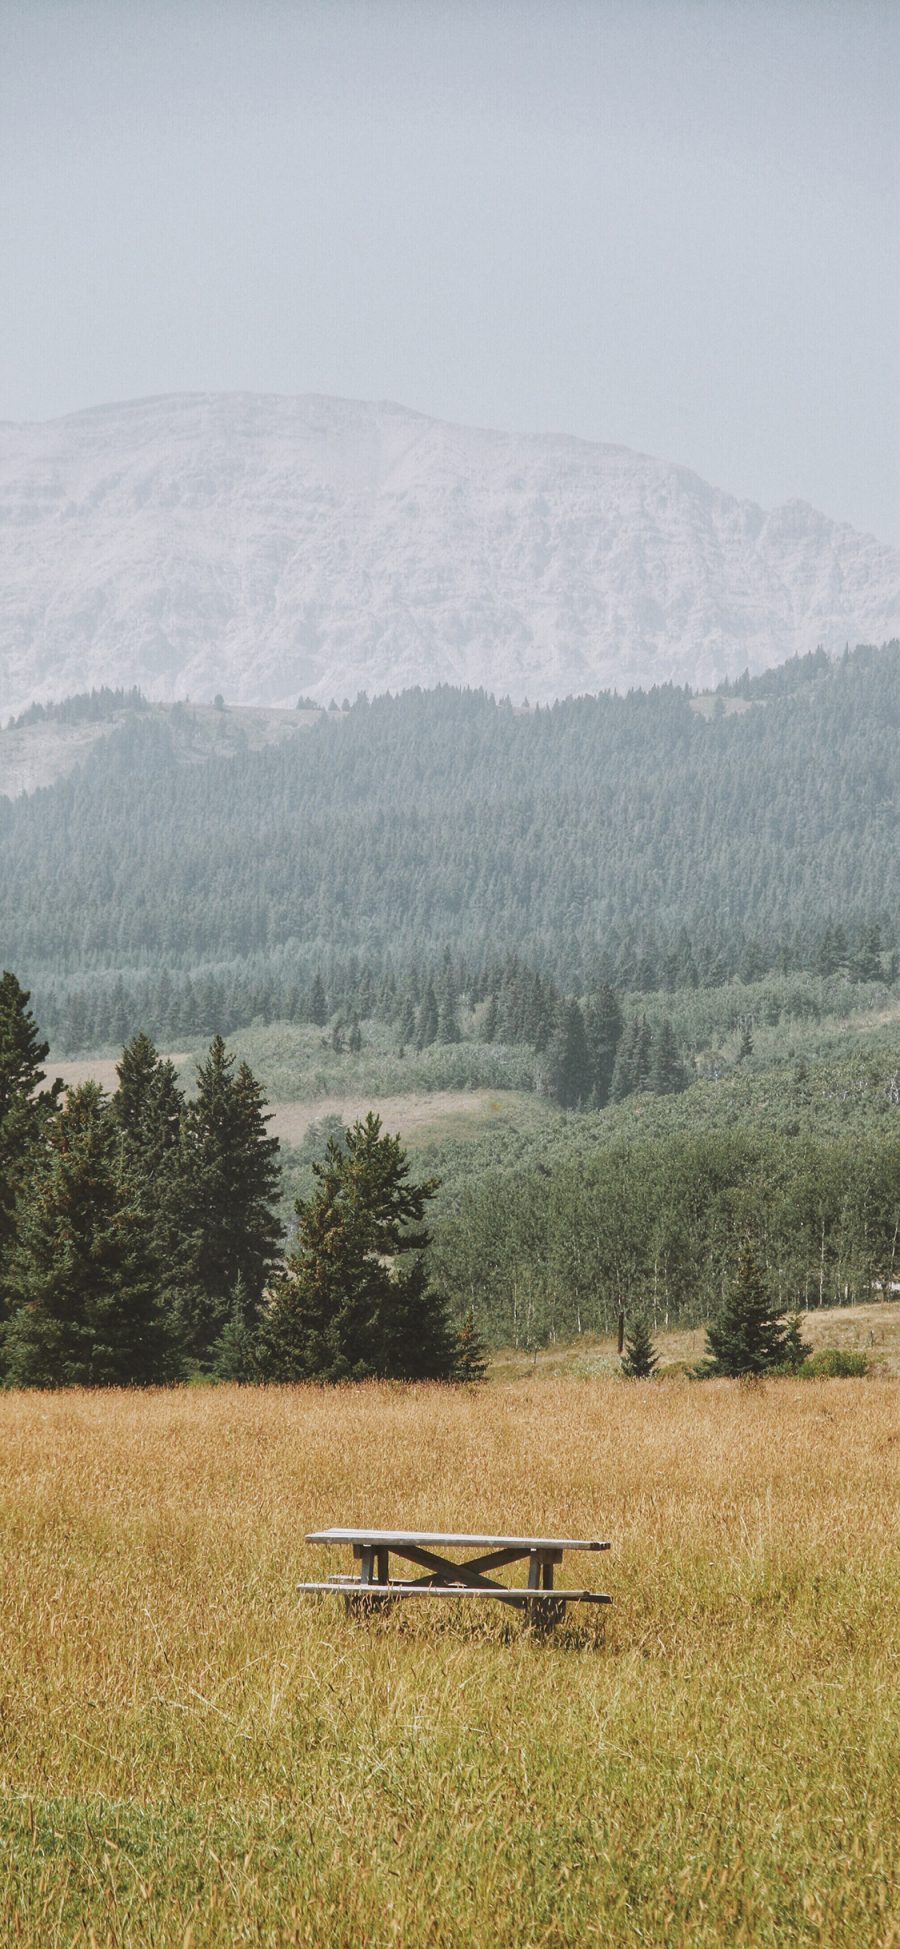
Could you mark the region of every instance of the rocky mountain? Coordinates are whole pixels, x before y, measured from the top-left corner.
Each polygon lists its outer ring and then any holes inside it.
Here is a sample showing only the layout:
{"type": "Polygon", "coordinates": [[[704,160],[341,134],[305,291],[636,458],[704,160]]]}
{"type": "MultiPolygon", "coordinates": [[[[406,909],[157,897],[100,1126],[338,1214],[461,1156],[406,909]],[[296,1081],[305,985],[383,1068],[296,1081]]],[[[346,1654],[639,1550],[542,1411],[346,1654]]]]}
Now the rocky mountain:
{"type": "Polygon", "coordinates": [[[575,692],[675,681],[704,686],[814,648],[900,635],[900,553],[796,501],[771,513],[714,489],[688,469],[616,447],[559,436],[524,436],[446,425],[393,405],[314,397],[167,396],[92,410],[46,424],[0,425],[0,715],[95,685],[140,685],[150,697],[293,705],[301,692],[321,701],[419,684],[464,683],[535,701],[575,692]]]}

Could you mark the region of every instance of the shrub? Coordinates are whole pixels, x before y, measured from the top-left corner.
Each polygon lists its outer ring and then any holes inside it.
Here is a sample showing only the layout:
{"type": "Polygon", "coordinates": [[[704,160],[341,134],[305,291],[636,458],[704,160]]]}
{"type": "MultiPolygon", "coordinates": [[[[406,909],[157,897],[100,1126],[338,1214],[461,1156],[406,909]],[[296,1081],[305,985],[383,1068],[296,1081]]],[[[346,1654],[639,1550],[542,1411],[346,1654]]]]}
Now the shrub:
{"type": "Polygon", "coordinates": [[[823,1348],[805,1360],[800,1371],[806,1377],[857,1378],[864,1377],[867,1371],[868,1363],[865,1353],[834,1348],[823,1348]]]}

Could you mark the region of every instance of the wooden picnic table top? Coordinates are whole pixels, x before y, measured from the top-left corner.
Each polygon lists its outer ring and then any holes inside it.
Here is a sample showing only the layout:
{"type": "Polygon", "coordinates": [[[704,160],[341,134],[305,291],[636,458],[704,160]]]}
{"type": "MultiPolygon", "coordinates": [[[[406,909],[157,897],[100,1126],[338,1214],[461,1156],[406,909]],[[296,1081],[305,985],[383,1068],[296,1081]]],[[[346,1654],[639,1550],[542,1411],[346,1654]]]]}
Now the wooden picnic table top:
{"type": "Polygon", "coordinates": [[[609,1542],[589,1539],[530,1537],[483,1534],[425,1532],[364,1528],[332,1527],[322,1531],[309,1533],[305,1539],[307,1543],[332,1544],[340,1543],[379,1547],[411,1545],[498,1549],[600,1551],[610,1549],[609,1542]]]}

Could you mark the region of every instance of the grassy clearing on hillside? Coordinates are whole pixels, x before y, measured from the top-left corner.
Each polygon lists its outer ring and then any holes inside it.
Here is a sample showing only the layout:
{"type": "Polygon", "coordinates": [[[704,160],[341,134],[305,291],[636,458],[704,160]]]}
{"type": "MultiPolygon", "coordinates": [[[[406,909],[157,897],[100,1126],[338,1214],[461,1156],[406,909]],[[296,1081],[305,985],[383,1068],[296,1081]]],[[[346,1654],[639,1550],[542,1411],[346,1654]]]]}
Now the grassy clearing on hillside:
{"type": "Polygon", "coordinates": [[[69,1943],[210,1949],[240,1944],[561,1945],[896,1945],[900,1940],[896,1782],[900,1755],[897,1387],[891,1381],[632,1386],[569,1379],[467,1391],[382,1387],[0,1397],[0,1501],[6,1548],[0,1688],[0,1940],[47,1949],[69,1943]],[[569,1561],[615,1594],[604,1641],[592,1619],[540,1644],[504,1618],[462,1616],[452,1603],[362,1626],[346,1621],[336,1601],[297,1598],[295,1579],[340,1566],[301,1544],[307,1527],[357,1522],[610,1536],[610,1557],[569,1561]]]}
{"type": "MultiPolygon", "coordinates": [[[[800,1314],[803,1339],[816,1352],[825,1348],[864,1353],[873,1377],[900,1376],[900,1303],[895,1299],[849,1306],[813,1308],[800,1314]]],[[[491,1355],[490,1378],[496,1381],[512,1381],[538,1374],[544,1377],[600,1378],[620,1375],[620,1364],[615,1337],[586,1333],[574,1341],[552,1343],[545,1348],[526,1350],[503,1347],[491,1355]]],[[[660,1361],[660,1378],[667,1378],[665,1368],[692,1367],[703,1361],[706,1353],[706,1328],[685,1326],[655,1332],[652,1340],[660,1361]]]]}
{"type": "MultiPolygon", "coordinates": [[[[270,1101],[271,1132],[287,1145],[300,1144],[312,1124],[337,1115],[346,1126],[375,1107],[386,1129],[417,1145],[469,1140],[499,1126],[531,1130],[553,1119],[553,1113],[543,1100],[503,1090],[412,1092],[374,1099],[367,1094],[270,1101]]],[[[48,1065],[48,1073],[61,1076],[67,1089],[90,1079],[112,1094],[117,1087],[116,1062],[111,1058],[85,1058],[79,1061],[48,1065]]],[[[182,1084],[188,1082],[194,1059],[179,1053],[171,1058],[182,1071],[182,1084]]]]}

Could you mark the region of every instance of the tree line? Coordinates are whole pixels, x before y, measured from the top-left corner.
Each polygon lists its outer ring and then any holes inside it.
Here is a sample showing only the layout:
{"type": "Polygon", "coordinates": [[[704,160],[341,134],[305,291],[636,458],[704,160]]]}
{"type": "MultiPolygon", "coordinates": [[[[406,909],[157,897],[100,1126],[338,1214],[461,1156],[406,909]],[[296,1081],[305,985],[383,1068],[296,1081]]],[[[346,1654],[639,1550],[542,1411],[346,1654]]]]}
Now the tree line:
{"type": "Polygon", "coordinates": [[[771,1099],[755,1127],[661,1136],[634,1134],[603,1143],[593,1118],[568,1127],[542,1157],[529,1146],[500,1166],[492,1163],[485,1147],[448,1162],[436,1212],[434,1258],[437,1281],[473,1307],[481,1330],[492,1345],[536,1346],[588,1332],[612,1333],[620,1310],[645,1314],[653,1326],[701,1324],[716,1315],[741,1239],[749,1238],[779,1313],[864,1300],[894,1292],[900,1279],[900,1136],[892,1109],[845,1135],[813,1135],[795,1124],[773,1129],[771,1099]]]}
{"type": "MultiPolygon", "coordinates": [[[[488,1004],[477,1032],[488,1041],[542,1048],[562,991],[550,975],[537,973],[525,954],[486,958],[475,965],[447,949],[398,969],[390,955],[382,966],[358,957],[328,957],[310,975],[289,952],[191,972],[163,965],[155,974],[120,971],[35,984],[41,1019],[54,1048],[70,1056],[124,1044],[141,1025],[158,1041],[173,1046],[211,1034],[217,1026],[226,1036],[254,1025],[288,1024],[322,1026],[336,1022],[341,1032],[369,1019],[397,1028],[399,1046],[419,1050],[436,1042],[453,1042],[466,1033],[459,1016],[488,1004]],[[442,1019],[441,1001],[449,964],[452,1000],[442,1019]]],[[[754,952],[745,952],[736,971],[719,957],[701,975],[684,929],[678,949],[660,962],[645,953],[636,967],[630,956],[597,954],[587,970],[587,995],[611,987],[618,996],[709,995],[730,987],[739,1015],[762,1007],[770,1024],[783,1012],[811,1021],[830,1007],[817,996],[815,985],[831,981],[852,986],[893,984],[898,972],[898,953],[885,948],[878,925],[855,934],[830,921],[812,940],[806,967],[792,950],[776,953],[774,971],[754,952]],[[783,986],[795,974],[808,976],[786,995],[783,986]],[[757,991],[741,1000],[741,986],[757,991]]]]}
{"type": "Polygon", "coordinates": [[[740,1239],[748,1240],[776,1318],[801,1308],[894,1293],[900,1277],[900,1148],[893,1095],[847,1136],[814,1136],[793,1125],[598,1143],[601,1118],[561,1121],[555,1148],[538,1155],[533,1144],[499,1169],[471,1142],[454,1167],[416,1183],[399,1140],[384,1133],[376,1116],[322,1134],[288,1240],[280,1218],[281,1162],[258,1081],[215,1035],[187,1097],[174,1069],[142,1031],[122,1051],[111,1096],[90,1081],[67,1092],[45,1078],[46,1057],[26,992],[8,972],[0,980],[0,1360],[7,1385],[142,1384],[205,1376],[244,1380],[479,1377],[485,1342],[531,1345],[613,1328],[620,1310],[643,1314],[651,1325],[700,1322],[720,1315],[740,1239]]]}

